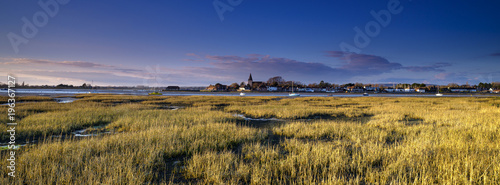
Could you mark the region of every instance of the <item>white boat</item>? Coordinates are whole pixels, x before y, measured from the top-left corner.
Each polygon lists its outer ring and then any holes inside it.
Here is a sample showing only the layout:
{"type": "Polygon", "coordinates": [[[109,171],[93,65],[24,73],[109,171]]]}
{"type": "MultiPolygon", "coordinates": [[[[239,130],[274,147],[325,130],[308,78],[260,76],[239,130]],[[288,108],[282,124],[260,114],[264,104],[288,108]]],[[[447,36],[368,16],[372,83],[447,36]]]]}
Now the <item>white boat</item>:
{"type": "Polygon", "coordinates": [[[92,79],[91,90],[92,91],[88,91],[88,95],[89,94],[93,93],[93,89],[94,85],[93,86],[93,81],[92,79]]]}
{"type": "Polygon", "coordinates": [[[443,96],[443,94],[439,93],[439,87],[438,85],[437,92],[436,96],[443,96]]]}
{"type": "Polygon", "coordinates": [[[293,80],[292,82],[292,93],[289,94],[289,96],[294,97],[300,96],[300,94],[298,93],[294,93],[293,89],[294,91],[293,84],[293,80]]]}
{"type": "Polygon", "coordinates": [[[242,92],[240,92],[240,96],[245,96],[246,94],[242,92]]]}
{"type": "Polygon", "coordinates": [[[363,93],[363,96],[369,96],[369,94],[367,93],[363,93]]]}

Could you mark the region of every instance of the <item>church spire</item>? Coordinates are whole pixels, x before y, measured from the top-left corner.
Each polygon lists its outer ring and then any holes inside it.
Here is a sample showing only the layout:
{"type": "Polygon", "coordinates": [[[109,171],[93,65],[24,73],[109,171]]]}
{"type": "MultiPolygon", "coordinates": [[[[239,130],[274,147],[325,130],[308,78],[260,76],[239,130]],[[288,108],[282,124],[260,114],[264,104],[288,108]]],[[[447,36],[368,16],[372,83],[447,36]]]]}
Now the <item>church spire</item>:
{"type": "Polygon", "coordinates": [[[251,73],[250,74],[247,85],[251,86],[249,87],[251,88],[253,84],[253,81],[251,73]]]}

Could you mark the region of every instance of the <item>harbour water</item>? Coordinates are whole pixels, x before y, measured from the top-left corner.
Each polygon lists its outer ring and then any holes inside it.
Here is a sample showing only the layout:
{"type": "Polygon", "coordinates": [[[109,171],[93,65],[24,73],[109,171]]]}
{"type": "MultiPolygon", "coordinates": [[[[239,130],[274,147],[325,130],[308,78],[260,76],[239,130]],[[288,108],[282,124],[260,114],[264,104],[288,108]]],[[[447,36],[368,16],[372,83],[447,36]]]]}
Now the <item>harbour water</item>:
{"type": "MultiPolygon", "coordinates": [[[[147,90],[117,89],[92,90],[84,89],[16,89],[16,95],[21,96],[33,95],[34,96],[62,96],[93,93],[100,94],[110,94],[133,95],[146,95],[153,91],[147,90]]],[[[178,91],[164,91],[161,96],[240,96],[240,92],[200,92],[178,91]]],[[[369,93],[367,97],[437,97],[432,93],[369,93]]],[[[363,97],[363,93],[312,93],[300,92],[300,97],[363,97]]],[[[246,92],[244,96],[275,96],[288,97],[289,92],[246,92]]],[[[499,94],[470,94],[454,93],[452,94],[444,94],[443,97],[479,97],[500,96],[499,94]]],[[[0,90],[0,95],[6,95],[7,91],[5,90],[0,90]]],[[[68,101],[63,101],[60,103],[68,103],[68,101]]]]}

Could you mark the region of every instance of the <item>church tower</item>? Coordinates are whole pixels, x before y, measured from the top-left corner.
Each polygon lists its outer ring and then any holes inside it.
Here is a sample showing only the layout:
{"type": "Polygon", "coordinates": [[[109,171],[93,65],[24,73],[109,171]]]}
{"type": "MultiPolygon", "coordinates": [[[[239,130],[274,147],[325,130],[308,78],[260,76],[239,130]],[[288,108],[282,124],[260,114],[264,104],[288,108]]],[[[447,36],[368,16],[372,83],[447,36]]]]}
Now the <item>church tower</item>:
{"type": "Polygon", "coordinates": [[[248,83],[247,83],[251,88],[252,86],[253,81],[252,77],[251,72],[250,75],[248,79],[248,83]]]}

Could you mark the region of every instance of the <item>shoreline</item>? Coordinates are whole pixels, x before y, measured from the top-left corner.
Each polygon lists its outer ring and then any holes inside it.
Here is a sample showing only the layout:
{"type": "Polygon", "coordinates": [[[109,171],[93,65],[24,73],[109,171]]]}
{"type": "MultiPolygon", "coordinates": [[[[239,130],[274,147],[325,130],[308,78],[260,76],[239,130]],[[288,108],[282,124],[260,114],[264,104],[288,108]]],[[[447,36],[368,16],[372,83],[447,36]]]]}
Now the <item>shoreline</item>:
{"type": "MultiPolygon", "coordinates": [[[[368,96],[363,96],[363,93],[337,93],[315,92],[299,92],[300,97],[436,97],[434,93],[368,93],[368,96]]],[[[32,92],[19,92],[15,95],[20,97],[27,96],[41,96],[55,98],[70,97],[74,97],[80,95],[88,95],[93,94],[104,95],[106,94],[117,95],[148,96],[148,92],[135,92],[113,91],[98,91],[94,93],[76,92],[47,91],[39,92],[36,91],[32,92]]],[[[240,96],[239,93],[241,92],[205,92],[183,91],[161,91],[162,95],[153,95],[156,96],[240,96]]],[[[441,93],[444,95],[441,97],[500,97],[500,94],[492,93],[441,93]]],[[[288,97],[289,92],[245,92],[246,95],[244,97],[267,96],[288,97]]],[[[5,93],[0,92],[0,96],[6,96],[5,93]]]]}

